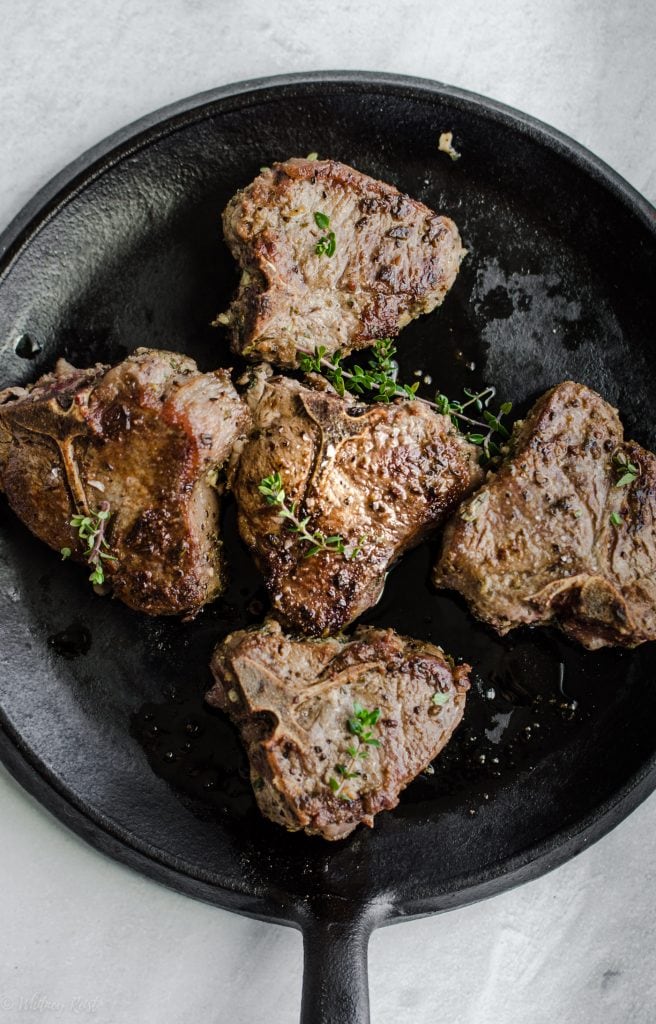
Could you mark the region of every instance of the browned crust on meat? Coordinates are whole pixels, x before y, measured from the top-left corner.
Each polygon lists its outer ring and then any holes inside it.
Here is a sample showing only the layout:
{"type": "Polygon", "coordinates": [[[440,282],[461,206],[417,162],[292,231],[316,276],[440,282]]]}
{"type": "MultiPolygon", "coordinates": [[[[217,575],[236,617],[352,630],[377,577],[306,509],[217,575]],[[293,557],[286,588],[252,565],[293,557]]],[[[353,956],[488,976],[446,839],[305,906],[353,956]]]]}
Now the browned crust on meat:
{"type": "Polygon", "coordinates": [[[389,566],[441,523],[463,497],[482,479],[478,449],[464,441],[446,416],[437,415],[422,403],[409,401],[360,406],[346,402],[333,393],[315,391],[287,378],[274,378],[266,383],[254,411],[254,428],[230,481],[239,509],[239,530],[263,575],[276,613],[287,626],[309,635],[333,634],[378,601],[389,566]],[[354,557],[325,550],[307,558],[308,546],[289,531],[275,507],[268,506],[257,489],[262,478],[280,471],[288,501],[296,502],[299,517],[309,516],[309,531],[319,530],[326,536],[340,535],[351,551],[359,544],[360,552],[354,557]]]}
{"type": "Polygon", "coordinates": [[[590,650],[611,645],[631,647],[656,638],[656,457],[635,443],[623,441],[623,429],[616,411],[595,392],[575,382],[563,382],[540,398],[513,437],[511,455],[498,471],[455,515],[445,529],[442,553],[433,577],[438,586],[455,588],[465,596],[475,614],[503,634],[517,625],[554,623],[590,650]],[[621,452],[640,469],[636,482],[618,488],[617,454],[621,452]]]}
{"type": "Polygon", "coordinates": [[[248,753],[255,795],[262,814],[293,832],[299,830],[331,840],[344,838],[360,823],[372,826],[375,813],[396,807],[401,790],[431,763],[448,741],[462,718],[469,682],[467,665],[457,666],[435,645],[401,637],[393,631],[360,626],[352,636],[318,640],[296,639],[285,636],[276,622],[268,622],[262,627],[229,635],[216,649],[211,663],[215,684],[206,697],[209,703],[229,713],[239,728],[248,753]],[[354,741],[347,724],[357,702],[371,710],[379,708],[382,714],[374,733],[381,746],[368,748],[366,758],[359,760],[358,774],[338,796],[329,785],[339,763],[350,760],[347,749],[354,741]],[[442,695],[442,705],[433,700],[436,692],[442,695]]]}
{"type": "Polygon", "coordinates": [[[224,585],[223,557],[219,533],[219,498],[213,483],[237,436],[250,424],[249,412],[233,388],[227,370],[200,375],[193,360],[173,353],[141,349],[116,367],[79,371],[63,363],[29,390],[17,395],[14,388],[0,395],[0,483],[13,510],[39,538],[57,550],[68,546],[75,560],[84,562],[83,546],[69,523],[73,514],[94,512],[104,500],[111,506],[106,537],[115,560],[103,564],[114,594],[134,609],[153,614],[192,614],[220,593],[224,585]]]}
{"type": "Polygon", "coordinates": [[[223,213],[225,239],[243,271],[240,289],[227,314],[220,315],[219,321],[230,326],[233,350],[253,360],[263,359],[284,366],[297,366],[299,352],[312,352],[317,345],[346,353],[369,345],[378,338],[395,336],[406,323],[440,304],[453,284],[465,252],[454,222],[390,186],[337,161],[290,159],[263,171],[249,186],[235,195],[223,213]],[[314,212],[325,212],[336,235],[336,255],[329,257],[315,254],[316,243],[326,232],[314,222],[314,212]]]}

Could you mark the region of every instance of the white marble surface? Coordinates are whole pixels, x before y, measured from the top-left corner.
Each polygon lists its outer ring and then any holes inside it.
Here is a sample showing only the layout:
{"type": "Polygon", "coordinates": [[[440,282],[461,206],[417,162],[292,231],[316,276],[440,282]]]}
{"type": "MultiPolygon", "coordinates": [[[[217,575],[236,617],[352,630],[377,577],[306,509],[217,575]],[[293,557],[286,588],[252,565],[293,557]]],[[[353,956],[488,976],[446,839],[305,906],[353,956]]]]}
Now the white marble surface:
{"type": "MultiPolygon", "coordinates": [[[[654,54],[656,46],[656,7],[647,0],[462,1],[448,5],[438,0],[333,0],[331,4],[278,0],[143,0],[139,3],[101,0],[0,0],[0,140],[0,223],[5,224],[38,187],[76,155],[122,125],[172,100],[223,83],[264,74],[332,67],[390,70],[427,76],[485,93],[530,112],[577,138],[610,163],[651,200],[656,200],[654,54]]],[[[102,1024],[184,1024],[197,1020],[236,1024],[289,1024],[297,1019],[300,995],[301,938],[293,931],[242,919],[184,899],[101,857],[49,817],[0,769],[0,1022],[88,1020],[102,1024]]],[[[652,1024],[656,1019],[656,840],[656,798],[652,798],[616,831],[568,865],[525,887],[469,909],[376,932],[369,949],[373,1024],[548,1024],[652,1024]]]]}

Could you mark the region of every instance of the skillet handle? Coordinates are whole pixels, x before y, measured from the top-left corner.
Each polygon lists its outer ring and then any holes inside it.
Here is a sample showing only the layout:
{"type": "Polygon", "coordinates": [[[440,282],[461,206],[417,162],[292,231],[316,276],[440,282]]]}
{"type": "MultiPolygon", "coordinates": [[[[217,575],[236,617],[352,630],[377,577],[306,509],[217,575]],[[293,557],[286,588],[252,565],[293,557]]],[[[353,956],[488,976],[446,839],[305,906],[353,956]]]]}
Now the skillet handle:
{"type": "Polygon", "coordinates": [[[335,919],[313,917],[303,923],[304,961],[301,1013],[301,1024],[370,1024],[367,965],[369,938],[375,923],[370,917],[362,916],[335,919]]]}

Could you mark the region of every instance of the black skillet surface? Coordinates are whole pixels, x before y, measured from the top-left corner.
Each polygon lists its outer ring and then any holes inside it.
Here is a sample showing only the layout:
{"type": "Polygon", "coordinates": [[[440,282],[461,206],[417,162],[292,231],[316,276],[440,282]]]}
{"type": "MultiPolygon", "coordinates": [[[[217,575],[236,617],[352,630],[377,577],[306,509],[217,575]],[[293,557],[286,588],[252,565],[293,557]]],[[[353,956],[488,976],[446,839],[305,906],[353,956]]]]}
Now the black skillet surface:
{"type": "MultiPolygon", "coordinates": [[[[145,618],[92,593],[83,573],[36,542],[2,503],[0,753],[10,770],[43,804],[100,849],[183,892],[240,912],[302,927],[307,955],[302,1018],[309,1023],[367,1020],[366,949],[370,929],[395,918],[431,913],[485,897],[548,871],[609,830],[652,790],[656,781],[656,650],[587,653],[550,631],[518,631],[504,642],[473,621],[460,601],[432,591],[426,579],[436,544],[419,547],[392,573],[383,599],[365,620],[440,643],[476,668],[465,722],[432,774],[418,779],[405,793],[398,808],[337,845],[285,833],[255,814],[240,749],[229,725],[202,705],[211,647],[226,631],[261,619],[265,605],[259,579],[236,534],[232,509],[224,514],[232,581],[228,594],[191,623],[145,618]]],[[[430,82],[375,74],[319,73],[236,85],[186,100],[119,133],[68,168],[33,200],[2,237],[0,385],[31,381],[63,353],[80,364],[116,360],[143,344],[186,351],[205,369],[233,363],[223,334],[208,325],[232,293],[237,275],[220,235],[219,212],[233,192],[274,159],[318,150],[391,182],[454,217],[470,253],[444,308],[406,328],[399,343],[402,380],[421,370],[453,396],[463,387],[491,383],[522,412],[539,392],[568,376],[590,385],[619,406],[631,436],[654,446],[653,408],[656,237],[654,210],[607,167],[553,130],[488,100],[430,82]],[[463,158],[455,163],[437,149],[438,135],[450,129],[463,158]]]]}

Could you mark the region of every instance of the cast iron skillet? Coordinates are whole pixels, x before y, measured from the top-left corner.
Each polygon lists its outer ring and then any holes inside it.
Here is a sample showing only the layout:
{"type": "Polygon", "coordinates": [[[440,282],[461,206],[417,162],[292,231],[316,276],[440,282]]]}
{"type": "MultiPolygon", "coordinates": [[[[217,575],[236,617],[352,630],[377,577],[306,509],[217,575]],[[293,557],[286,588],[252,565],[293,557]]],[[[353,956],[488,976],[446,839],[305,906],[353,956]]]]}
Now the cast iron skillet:
{"type": "MultiPolygon", "coordinates": [[[[259,818],[253,807],[242,752],[229,725],[202,705],[211,646],[228,630],[261,620],[265,606],[260,581],[235,533],[234,510],[226,506],[225,529],[232,581],[228,594],[191,623],[146,618],[93,594],[83,573],[34,540],[3,504],[0,585],[2,652],[0,756],[12,772],[45,806],[98,848],[175,889],[232,910],[302,928],[305,940],[304,1022],[367,1021],[366,949],[371,928],[397,919],[440,911],[495,894],[557,866],[613,827],[653,789],[656,779],[656,653],[652,644],[631,652],[586,653],[551,631],[518,631],[504,642],[472,619],[459,599],[432,591],[427,581],[436,543],[418,548],[392,573],[383,599],[365,620],[437,642],[476,667],[465,723],[430,775],[409,786],[397,810],[336,845],[285,832],[259,818]]],[[[491,383],[522,412],[540,391],[568,376],[592,386],[619,406],[630,435],[653,446],[656,233],[653,208],[603,164],[551,128],[488,100],[431,82],[378,74],[316,73],[228,86],[179,103],[124,130],[71,165],[31,201],[3,235],[0,296],[1,384],[31,381],[63,353],[80,364],[116,360],[143,343],[186,351],[205,369],[233,363],[223,334],[208,325],[232,292],[237,276],[220,234],[219,212],[233,192],[275,159],[317,150],[396,184],[456,219],[470,253],[443,309],[405,329],[399,343],[402,379],[420,369],[453,396],[463,387],[491,383]],[[463,158],[455,163],[437,151],[438,135],[450,129],[463,158]]]]}

